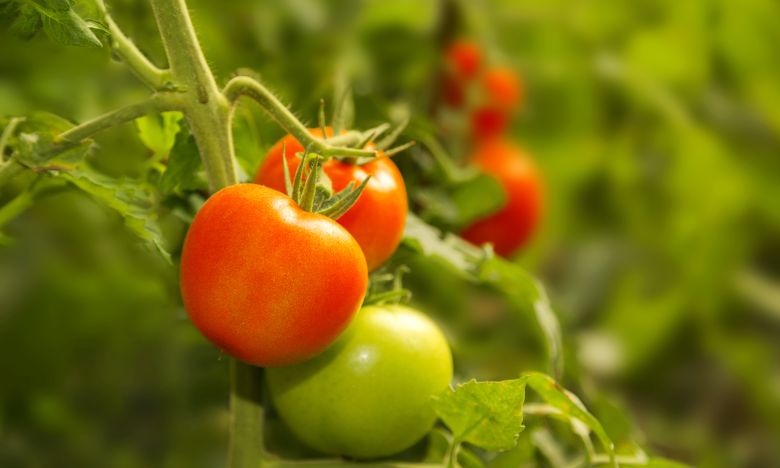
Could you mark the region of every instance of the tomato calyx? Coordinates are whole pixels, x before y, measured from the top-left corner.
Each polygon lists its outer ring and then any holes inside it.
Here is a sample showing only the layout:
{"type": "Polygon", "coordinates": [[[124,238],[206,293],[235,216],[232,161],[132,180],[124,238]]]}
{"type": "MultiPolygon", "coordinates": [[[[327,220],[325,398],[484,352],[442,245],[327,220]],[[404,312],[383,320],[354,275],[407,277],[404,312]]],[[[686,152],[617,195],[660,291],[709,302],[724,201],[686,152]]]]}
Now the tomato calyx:
{"type": "Polygon", "coordinates": [[[302,161],[299,165],[293,178],[291,178],[286,155],[286,146],[282,153],[285,187],[288,196],[294,200],[302,210],[325,215],[335,220],[350,209],[355,203],[371,178],[369,174],[357,188],[354,181],[349,183],[344,189],[334,193],[330,179],[323,170],[324,157],[315,153],[304,152],[301,157],[302,161]]]}

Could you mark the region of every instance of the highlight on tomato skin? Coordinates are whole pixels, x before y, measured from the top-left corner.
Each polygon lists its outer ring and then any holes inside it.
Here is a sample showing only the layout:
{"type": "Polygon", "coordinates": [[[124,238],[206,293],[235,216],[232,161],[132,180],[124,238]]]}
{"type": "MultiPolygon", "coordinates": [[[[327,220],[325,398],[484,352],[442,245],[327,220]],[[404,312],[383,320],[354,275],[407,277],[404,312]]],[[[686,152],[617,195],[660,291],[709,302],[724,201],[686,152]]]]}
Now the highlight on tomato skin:
{"type": "MultiPolygon", "coordinates": [[[[361,183],[370,175],[371,178],[355,204],[336,221],[346,228],[362,248],[370,271],[380,267],[394,253],[402,238],[408,209],[406,187],[401,174],[394,162],[388,158],[381,158],[360,166],[335,160],[327,161],[322,168],[331,180],[334,190],[338,191],[346,187],[350,182],[361,183]]],[[[294,174],[301,162],[297,154],[305,149],[293,136],[287,135],[274,145],[268,152],[253,181],[281,192],[285,192],[283,159],[282,154],[284,149],[290,175],[294,174]]],[[[316,136],[322,135],[320,129],[311,129],[310,132],[316,136]]],[[[326,131],[331,136],[333,132],[329,127],[326,131]]]]}
{"type": "Polygon", "coordinates": [[[543,188],[541,176],[529,155],[519,146],[504,138],[496,138],[479,144],[471,161],[483,171],[497,179],[506,192],[507,199],[503,207],[495,213],[477,221],[460,233],[463,238],[477,245],[491,243],[495,252],[499,255],[509,257],[528,244],[541,219],[543,207],[543,188]]]}
{"type": "Polygon", "coordinates": [[[367,266],[361,249],[352,236],[336,222],[325,216],[301,210],[293,200],[277,191],[255,184],[239,184],[222,189],[209,198],[196,215],[187,234],[182,251],[180,274],[181,294],[189,317],[203,335],[228,354],[247,363],[264,367],[294,364],[313,357],[328,347],[347,326],[361,305],[367,286],[367,266]]]}

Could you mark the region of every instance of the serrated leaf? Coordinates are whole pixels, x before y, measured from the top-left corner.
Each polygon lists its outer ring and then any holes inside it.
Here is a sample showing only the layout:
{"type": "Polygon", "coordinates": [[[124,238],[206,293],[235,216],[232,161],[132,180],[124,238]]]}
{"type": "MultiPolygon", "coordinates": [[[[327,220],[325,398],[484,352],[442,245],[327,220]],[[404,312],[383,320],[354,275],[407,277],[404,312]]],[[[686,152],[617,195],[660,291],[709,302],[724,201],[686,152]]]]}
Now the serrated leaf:
{"type": "Polygon", "coordinates": [[[135,122],[139,137],[145,146],[154,152],[156,160],[163,160],[168,157],[176,141],[177,134],[180,132],[181,126],[179,123],[183,117],[182,112],[172,111],[140,117],[135,122]]]}
{"type": "Polygon", "coordinates": [[[519,433],[524,429],[522,409],[525,396],[526,383],[524,379],[496,382],[477,382],[473,380],[459,386],[454,390],[448,390],[433,398],[433,407],[441,419],[451,430],[456,440],[465,441],[483,448],[496,451],[507,450],[515,446],[519,433]]]}
{"type": "Polygon", "coordinates": [[[160,188],[162,192],[168,194],[174,192],[177,188],[185,191],[206,188],[207,184],[205,180],[199,176],[200,172],[203,168],[199,153],[198,148],[193,136],[184,127],[177,135],[175,143],[170,151],[167,167],[160,181],[160,188]]]}

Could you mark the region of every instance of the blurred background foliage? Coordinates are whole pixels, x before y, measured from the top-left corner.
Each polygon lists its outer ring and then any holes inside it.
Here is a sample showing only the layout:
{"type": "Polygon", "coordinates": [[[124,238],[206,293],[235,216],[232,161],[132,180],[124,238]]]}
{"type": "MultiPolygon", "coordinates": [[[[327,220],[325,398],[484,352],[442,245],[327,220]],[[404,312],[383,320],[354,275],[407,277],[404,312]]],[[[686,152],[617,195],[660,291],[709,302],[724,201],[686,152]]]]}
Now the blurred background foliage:
{"type": "MultiPolygon", "coordinates": [[[[354,91],[357,127],[368,128],[404,106],[425,126],[436,92],[442,47],[454,37],[471,37],[485,46],[490,60],[517,68],[527,88],[526,102],[512,132],[541,166],[547,190],[544,226],[517,261],[546,283],[562,325],[567,355],[563,383],[577,391],[618,442],[632,438],[655,453],[702,466],[780,466],[780,37],[780,4],[772,0],[638,0],[495,0],[489,1],[369,0],[239,0],[228,2],[188,1],[209,63],[222,83],[238,68],[251,69],[304,119],[314,123],[319,98],[332,96],[334,81],[349,75],[354,91]]],[[[221,466],[226,442],[226,360],[188,324],[178,296],[176,269],[125,231],[121,218],[75,189],[61,188],[40,197],[30,209],[1,228],[0,277],[0,466],[221,466]]],[[[43,34],[27,42],[10,35],[7,23],[0,23],[0,116],[14,116],[44,109],[77,122],[144,97],[147,91],[106,50],[56,46],[43,34]]],[[[460,287],[463,280],[403,248],[393,261],[413,267],[408,282],[416,301],[444,324],[452,340],[460,378],[508,379],[529,368],[544,369],[543,346],[532,322],[483,287],[460,287]]],[[[101,134],[90,163],[105,174],[130,179],[143,176],[150,156],[131,123],[101,134]]],[[[242,105],[235,135],[242,168],[249,175],[281,132],[255,105],[242,105]]],[[[111,0],[108,7],[121,27],[157,64],[165,59],[147,2],[111,0]]],[[[418,210],[424,207],[426,154],[419,148],[396,157],[410,184],[410,197],[418,210]]],[[[169,199],[160,214],[169,249],[176,255],[187,225],[169,199]]],[[[455,158],[468,156],[457,132],[442,137],[455,158]]],[[[2,203],[13,197],[19,186],[0,187],[2,203]]]]}

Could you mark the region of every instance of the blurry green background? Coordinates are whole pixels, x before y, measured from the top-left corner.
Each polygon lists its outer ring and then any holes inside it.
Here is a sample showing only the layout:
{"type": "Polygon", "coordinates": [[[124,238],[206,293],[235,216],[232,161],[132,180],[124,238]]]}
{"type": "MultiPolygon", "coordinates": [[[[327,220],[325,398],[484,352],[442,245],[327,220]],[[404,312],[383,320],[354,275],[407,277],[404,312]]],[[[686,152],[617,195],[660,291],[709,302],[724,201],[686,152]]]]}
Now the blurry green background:
{"type": "MultiPolygon", "coordinates": [[[[425,113],[443,46],[452,37],[470,36],[484,45],[491,61],[515,66],[527,87],[527,98],[512,135],[532,152],[545,177],[547,209],[542,229],[517,260],[546,283],[562,323],[567,357],[564,383],[577,391],[617,438],[628,435],[656,453],[701,466],[780,466],[780,27],[780,3],[773,0],[549,1],[315,0],[209,2],[188,1],[209,63],[222,83],[239,67],[251,68],[304,118],[313,121],[320,96],[329,98],[334,75],[347,60],[353,77],[358,127],[372,126],[396,102],[410,102],[416,113],[425,113]]],[[[227,361],[188,324],[178,295],[176,269],[138,244],[120,218],[73,188],[44,197],[2,231],[14,241],[0,247],[0,466],[221,467],[227,438],[227,361]]],[[[48,110],[77,122],[143,97],[146,91],[122,65],[111,61],[109,51],[57,46],[42,34],[27,43],[9,35],[7,23],[0,23],[0,116],[48,110]]],[[[512,351],[511,364],[540,368],[538,339],[521,328],[511,336],[458,337],[458,329],[481,330],[471,310],[488,322],[497,300],[478,288],[462,289],[433,265],[404,258],[415,268],[410,281],[419,301],[450,328],[462,373],[488,379],[515,376],[495,362],[512,351]]],[[[129,124],[100,135],[93,165],[113,176],[140,177],[150,154],[129,124]]],[[[118,23],[155,62],[165,60],[147,2],[107,1],[118,23]]],[[[237,136],[242,167],[249,173],[281,131],[252,105],[241,110],[257,129],[237,136]]],[[[162,219],[174,256],[187,226],[170,213],[162,219]]],[[[3,203],[18,189],[0,186],[3,203]]],[[[398,162],[407,172],[415,167],[401,154],[398,162]]]]}

